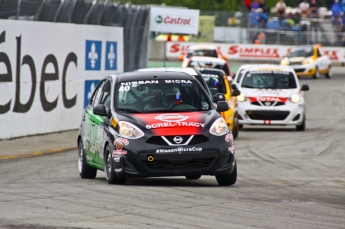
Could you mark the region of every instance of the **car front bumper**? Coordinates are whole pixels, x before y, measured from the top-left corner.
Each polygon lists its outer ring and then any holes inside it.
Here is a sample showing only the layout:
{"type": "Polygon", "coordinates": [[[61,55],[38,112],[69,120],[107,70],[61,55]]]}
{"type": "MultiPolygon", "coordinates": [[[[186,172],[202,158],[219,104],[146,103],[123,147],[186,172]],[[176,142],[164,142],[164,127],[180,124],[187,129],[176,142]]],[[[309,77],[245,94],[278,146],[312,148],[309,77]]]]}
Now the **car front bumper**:
{"type": "Polygon", "coordinates": [[[292,104],[292,103],[277,107],[268,107],[252,105],[248,102],[242,102],[246,104],[239,104],[239,110],[238,108],[239,118],[239,124],[262,125],[299,125],[303,122],[304,116],[304,107],[303,103],[292,104]]]}
{"type": "Polygon", "coordinates": [[[229,143],[225,141],[221,142],[217,142],[217,148],[215,144],[208,141],[209,142],[196,145],[172,147],[158,147],[153,144],[147,144],[143,147],[139,142],[131,147],[126,147],[127,154],[117,155],[113,153],[113,164],[115,172],[118,177],[130,178],[131,177],[149,177],[172,176],[205,175],[210,175],[227,174],[232,172],[235,166],[235,157],[234,152],[229,143]]]}

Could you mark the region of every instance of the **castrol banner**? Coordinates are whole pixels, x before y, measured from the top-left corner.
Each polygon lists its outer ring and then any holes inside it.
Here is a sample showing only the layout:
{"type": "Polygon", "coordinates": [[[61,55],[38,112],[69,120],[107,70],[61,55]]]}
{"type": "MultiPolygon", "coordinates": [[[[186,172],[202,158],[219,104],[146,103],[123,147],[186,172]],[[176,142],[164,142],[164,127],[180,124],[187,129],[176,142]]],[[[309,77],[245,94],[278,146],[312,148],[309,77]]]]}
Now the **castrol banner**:
{"type": "MultiPolygon", "coordinates": [[[[184,54],[187,50],[189,46],[196,45],[216,45],[219,49],[222,54],[226,56],[228,60],[256,60],[269,61],[271,60],[277,62],[285,56],[291,48],[295,46],[281,45],[265,45],[243,44],[235,44],[213,43],[179,42],[166,42],[166,56],[168,60],[177,60],[179,56],[184,54]]],[[[323,49],[330,58],[332,62],[337,63],[345,63],[345,48],[339,47],[330,47],[324,46],[323,49]]]]}
{"type": "Polygon", "coordinates": [[[165,33],[171,33],[192,34],[198,34],[199,14],[199,10],[193,10],[180,8],[151,6],[150,9],[150,31],[160,32],[165,33]]]}

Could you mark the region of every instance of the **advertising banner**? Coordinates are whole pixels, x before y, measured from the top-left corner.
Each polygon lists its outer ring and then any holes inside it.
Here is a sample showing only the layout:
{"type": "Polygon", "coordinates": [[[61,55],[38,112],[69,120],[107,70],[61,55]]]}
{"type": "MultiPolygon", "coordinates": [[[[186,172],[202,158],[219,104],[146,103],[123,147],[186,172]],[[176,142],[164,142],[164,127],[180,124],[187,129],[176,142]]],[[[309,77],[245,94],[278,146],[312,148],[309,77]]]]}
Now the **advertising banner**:
{"type": "MultiPolygon", "coordinates": [[[[180,55],[187,50],[189,46],[194,45],[214,45],[218,46],[222,54],[226,56],[228,60],[262,60],[267,61],[271,60],[277,62],[284,57],[293,46],[281,45],[264,45],[242,44],[235,44],[213,43],[179,42],[166,42],[166,56],[168,60],[177,60],[180,55]]],[[[345,48],[339,47],[330,47],[324,46],[323,49],[330,58],[333,63],[345,63],[345,48]]]]}
{"type": "Polygon", "coordinates": [[[80,124],[83,107],[87,104],[92,92],[99,80],[109,74],[123,71],[123,28],[62,23],[56,23],[29,21],[7,20],[0,20],[1,25],[0,36],[0,139],[6,139],[16,137],[76,129],[80,124]]]}
{"type": "Polygon", "coordinates": [[[181,8],[151,6],[150,11],[150,31],[166,33],[171,33],[192,34],[198,34],[199,10],[193,10],[181,8]]]}

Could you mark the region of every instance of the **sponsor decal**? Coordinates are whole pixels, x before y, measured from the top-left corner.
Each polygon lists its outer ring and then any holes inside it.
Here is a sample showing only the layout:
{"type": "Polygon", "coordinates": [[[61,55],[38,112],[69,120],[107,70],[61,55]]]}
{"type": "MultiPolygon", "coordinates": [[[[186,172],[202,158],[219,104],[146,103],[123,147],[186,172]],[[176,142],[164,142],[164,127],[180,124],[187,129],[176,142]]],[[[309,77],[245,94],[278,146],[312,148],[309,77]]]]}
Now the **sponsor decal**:
{"type": "Polygon", "coordinates": [[[257,58],[255,57],[268,58],[274,58],[272,59],[278,58],[280,57],[278,52],[279,50],[279,48],[266,47],[253,47],[249,46],[245,47],[239,47],[238,45],[234,45],[229,47],[228,54],[233,55],[237,54],[241,57],[250,57],[257,58]]]}
{"type": "Polygon", "coordinates": [[[156,153],[158,154],[165,153],[174,153],[191,152],[201,152],[202,150],[202,148],[200,147],[196,147],[186,148],[178,147],[180,148],[166,149],[156,149],[156,153]]]}
{"type": "Polygon", "coordinates": [[[125,82],[121,82],[122,87],[123,86],[132,85],[149,84],[158,84],[159,82],[159,80],[144,80],[146,81],[142,80],[144,81],[137,81],[125,82]]]}
{"type": "Polygon", "coordinates": [[[114,156],[112,157],[117,157],[119,155],[126,155],[127,153],[127,151],[125,150],[113,150],[112,155],[114,156]]]}
{"type": "Polygon", "coordinates": [[[170,48],[169,52],[173,53],[177,53],[186,54],[189,47],[189,45],[179,44],[172,44],[170,48]]]}
{"type": "Polygon", "coordinates": [[[263,124],[266,125],[270,125],[271,124],[271,120],[263,120],[263,124]]]}
{"type": "Polygon", "coordinates": [[[287,99],[286,97],[281,97],[265,96],[261,96],[259,97],[249,97],[249,99],[251,103],[259,101],[257,102],[280,102],[285,103],[287,99]]]}
{"type": "Polygon", "coordinates": [[[253,94],[258,95],[266,95],[266,94],[278,96],[279,98],[279,95],[283,94],[287,94],[288,92],[287,90],[277,89],[254,89],[256,90],[252,90],[253,94]]]}
{"type": "Polygon", "coordinates": [[[225,135],[225,141],[228,142],[229,142],[230,146],[228,147],[228,151],[231,151],[233,154],[235,150],[234,141],[232,133],[227,133],[229,134],[225,135]]]}
{"type": "Polygon", "coordinates": [[[128,145],[129,143],[128,139],[127,139],[120,137],[121,138],[117,138],[115,139],[113,144],[116,146],[116,144],[117,146],[120,142],[122,146],[124,145],[128,145]]]}
{"type": "Polygon", "coordinates": [[[204,127],[204,123],[190,122],[167,122],[163,123],[157,123],[146,125],[147,130],[148,129],[152,129],[166,127],[204,127]]]}
{"type": "Polygon", "coordinates": [[[165,83],[181,83],[192,84],[192,81],[188,80],[165,80],[165,83]]]}
{"type": "Polygon", "coordinates": [[[90,40],[86,40],[85,57],[85,70],[100,70],[101,68],[102,45],[102,41],[90,40]]]}
{"type": "Polygon", "coordinates": [[[183,121],[189,118],[190,117],[178,114],[164,114],[160,115],[154,118],[154,119],[162,121],[171,122],[178,122],[183,121]]]}
{"type": "Polygon", "coordinates": [[[228,151],[232,152],[234,155],[235,147],[231,146],[232,147],[228,147],[228,151]]]}

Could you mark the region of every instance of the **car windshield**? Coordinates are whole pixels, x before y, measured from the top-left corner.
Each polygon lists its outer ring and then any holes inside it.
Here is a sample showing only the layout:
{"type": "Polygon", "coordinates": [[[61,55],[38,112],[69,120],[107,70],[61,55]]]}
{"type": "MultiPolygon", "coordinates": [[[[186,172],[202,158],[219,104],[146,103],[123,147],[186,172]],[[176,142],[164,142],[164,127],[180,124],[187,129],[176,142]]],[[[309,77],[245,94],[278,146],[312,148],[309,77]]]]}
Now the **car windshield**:
{"type": "Polygon", "coordinates": [[[152,80],[132,81],[116,83],[115,92],[116,97],[115,108],[118,112],[133,113],[171,112],[186,112],[211,110],[212,109],[208,95],[203,91],[199,83],[193,80],[175,79],[165,80],[152,80]]]}
{"type": "Polygon", "coordinates": [[[212,95],[214,95],[217,93],[221,93],[225,94],[226,92],[225,86],[224,79],[223,77],[215,74],[202,74],[203,77],[210,90],[212,95]]]}
{"type": "Polygon", "coordinates": [[[187,67],[202,68],[211,68],[220,69],[224,71],[227,75],[230,75],[229,69],[228,69],[226,64],[221,64],[217,62],[206,61],[202,60],[203,61],[197,60],[191,60],[187,66],[187,67]]]}
{"type": "Polygon", "coordinates": [[[286,71],[249,71],[251,72],[247,72],[243,79],[241,83],[241,87],[244,88],[270,89],[290,89],[297,88],[297,86],[295,78],[293,74],[293,73],[286,71]]]}
{"type": "Polygon", "coordinates": [[[201,56],[214,57],[218,57],[216,50],[207,49],[203,50],[199,49],[197,50],[192,50],[188,51],[187,56],[187,58],[189,58],[193,56],[201,56]]]}
{"type": "Polygon", "coordinates": [[[289,58],[294,57],[308,57],[313,56],[313,48],[311,47],[307,47],[309,48],[299,48],[293,49],[289,52],[288,56],[289,58]]]}

